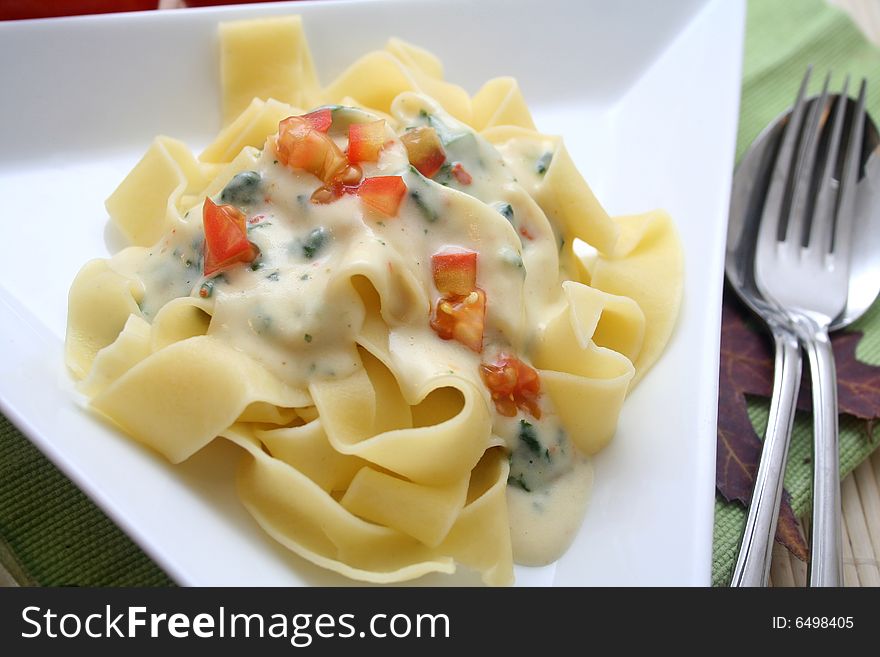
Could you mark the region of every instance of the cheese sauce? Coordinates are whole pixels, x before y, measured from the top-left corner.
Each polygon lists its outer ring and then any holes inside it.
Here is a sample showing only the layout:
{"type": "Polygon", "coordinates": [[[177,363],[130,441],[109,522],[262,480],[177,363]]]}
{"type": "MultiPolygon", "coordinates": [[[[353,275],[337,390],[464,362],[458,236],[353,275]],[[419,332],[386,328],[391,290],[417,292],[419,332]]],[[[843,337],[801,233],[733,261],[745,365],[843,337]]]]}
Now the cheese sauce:
{"type": "MultiPolygon", "coordinates": [[[[144,287],[140,308],[150,321],[174,297],[194,295],[214,303],[209,333],[248,354],[289,385],[304,388],[314,379],[342,379],[360,367],[356,342],[365,321],[365,302],[352,278],[363,276],[377,284],[397,372],[404,382],[454,374],[467,378],[484,394],[488,408],[495,410],[493,399],[480,375],[480,365],[503,353],[514,353],[526,363],[532,333],[563,302],[558,252],[561,238],[528,193],[549,167],[550,145],[500,151],[419,95],[402,94],[391,110],[399,126],[397,134],[387,125],[387,140],[376,162],[361,163],[364,177],[401,176],[407,189],[396,215],[389,217],[370,208],[354,194],[343,194],[331,202],[313,202],[312,195],[322,183],[312,173],[283,166],[271,140],[261,152],[254,148],[248,163],[213,200],[217,204],[231,204],[247,215],[247,239],[259,251],[252,262],[239,264],[211,277],[203,277],[204,239],[201,205],[191,210],[162,243],[144,253],[136,272],[144,287]],[[428,321],[440,295],[432,278],[431,256],[451,247],[478,253],[476,286],[485,292],[486,307],[482,354],[452,340],[441,340],[428,321]],[[447,158],[433,179],[427,179],[414,168],[399,135],[424,125],[436,130],[447,158]]],[[[570,543],[582,517],[591,482],[589,465],[572,447],[546,394],[540,396],[540,419],[520,407],[513,418],[495,412],[493,432],[510,453],[509,509],[515,559],[523,564],[545,564],[557,558],[570,543]]],[[[357,109],[335,108],[329,135],[344,152],[350,123],[365,123],[380,118],[357,109]]]]}

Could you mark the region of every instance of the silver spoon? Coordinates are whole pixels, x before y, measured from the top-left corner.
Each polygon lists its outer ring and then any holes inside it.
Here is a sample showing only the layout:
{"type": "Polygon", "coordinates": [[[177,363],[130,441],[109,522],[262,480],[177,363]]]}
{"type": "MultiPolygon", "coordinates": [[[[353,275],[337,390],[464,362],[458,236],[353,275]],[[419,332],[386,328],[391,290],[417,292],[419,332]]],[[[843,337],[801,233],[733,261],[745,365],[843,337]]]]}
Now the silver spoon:
{"type": "MultiPolygon", "coordinates": [[[[743,157],[734,175],[729,216],[725,270],[731,286],[745,304],[764,321],[773,336],[775,351],[774,380],[768,421],[742,544],[734,569],[731,586],[767,586],[771,557],[783,487],[783,478],[802,369],[801,353],[798,340],[786,317],[758,291],[754,276],[754,255],[761,212],[781,135],[789,119],[789,112],[785,112],[770,124],[757,138],[743,157]]],[[[854,245],[847,305],[829,328],[833,331],[845,327],[863,315],[880,292],[880,153],[880,137],[873,121],[866,114],[862,154],[863,176],[857,186],[856,211],[858,216],[854,233],[854,245]]],[[[849,98],[847,111],[850,115],[856,102],[849,98]]]]}

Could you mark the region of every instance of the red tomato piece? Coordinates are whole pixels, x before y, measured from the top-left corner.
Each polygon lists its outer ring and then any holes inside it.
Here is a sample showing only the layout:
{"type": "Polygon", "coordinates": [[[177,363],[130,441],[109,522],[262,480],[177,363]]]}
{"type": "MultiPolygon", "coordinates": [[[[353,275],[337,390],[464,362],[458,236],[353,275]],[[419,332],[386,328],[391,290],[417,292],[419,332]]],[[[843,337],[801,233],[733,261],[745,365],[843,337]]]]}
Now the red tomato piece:
{"type": "Polygon", "coordinates": [[[332,111],[328,108],[320,108],[302,116],[302,118],[309,122],[313,129],[323,133],[327,132],[332,123],[332,111]]]}
{"type": "Polygon", "coordinates": [[[378,162],[379,155],[386,142],[386,132],[385,123],[383,119],[368,123],[354,123],[349,126],[348,160],[353,164],[361,162],[378,162]]]}
{"type": "Polygon", "coordinates": [[[205,235],[204,262],[204,275],[208,276],[238,263],[245,263],[253,261],[257,254],[256,248],[247,240],[246,218],[243,212],[231,205],[216,205],[210,198],[206,198],[203,208],[203,223],[205,235]]]}
{"type": "Polygon", "coordinates": [[[478,354],[482,351],[482,346],[485,320],[486,298],[483,290],[476,288],[466,295],[452,295],[441,297],[437,303],[430,321],[431,328],[444,340],[454,339],[478,354]]]}
{"type": "Polygon", "coordinates": [[[425,177],[431,178],[439,171],[447,158],[441,142],[434,128],[426,126],[421,126],[407,131],[399,138],[406,148],[410,163],[425,177]]]}
{"type": "Polygon", "coordinates": [[[452,168],[451,173],[455,177],[457,181],[463,185],[470,185],[472,182],[472,177],[469,173],[463,166],[460,162],[456,162],[452,168]]]}
{"type": "Polygon", "coordinates": [[[438,290],[444,295],[467,295],[476,288],[477,253],[472,251],[447,251],[433,254],[431,259],[433,280],[438,290]]]}
{"type": "Polygon", "coordinates": [[[287,117],[279,123],[279,131],[275,141],[276,153],[280,162],[290,168],[308,171],[316,176],[326,184],[343,173],[348,165],[347,158],[329,136],[315,129],[310,121],[301,116],[287,117]]]}
{"type": "Polygon", "coordinates": [[[380,176],[369,178],[365,178],[355,190],[356,194],[370,207],[381,213],[390,217],[396,216],[400,205],[407,190],[406,185],[401,176],[380,176]]]}
{"type": "Polygon", "coordinates": [[[540,394],[540,380],[537,371],[514,356],[502,354],[492,363],[480,363],[480,374],[483,381],[489,390],[499,414],[509,417],[515,416],[518,408],[529,412],[538,420],[541,416],[541,410],[537,400],[540,394]]]}

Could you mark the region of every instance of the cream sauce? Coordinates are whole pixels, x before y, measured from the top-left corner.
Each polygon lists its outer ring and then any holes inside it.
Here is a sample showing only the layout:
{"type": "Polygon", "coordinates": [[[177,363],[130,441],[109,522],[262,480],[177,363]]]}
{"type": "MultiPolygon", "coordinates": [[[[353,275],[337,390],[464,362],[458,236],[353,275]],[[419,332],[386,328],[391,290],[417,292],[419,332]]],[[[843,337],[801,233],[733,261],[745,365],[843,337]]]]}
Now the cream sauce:
{"type": "Polygon", "coordinates": [[[565,470],[558,478],[539,489],[529,493],[515,486],[508,486],[507,493],[508,509],[513,550],[517,563],[529,566],[540,566],[549,564],[559,558],[571,544],[582,522],[592,483],[592,467],[587,459],[578,455],[570,469],[565,470]]]}
{"type": "MultiPolygon", "coordinates": [[[[444,143],[448,162],[432,181],[424,178],[410,165],[403,145],[388,125],[388,140],[377,162],[362,165],[364,176],[400,175],[408,189],[396,217],[386,217],[366,207],[357,196],[347,195],[325,205],[309,200],[321,182],[311,174],[281,166],[270,142],[214,200],[233,203],[248,215],[248,239],[260,250],[257,259],[206,279],[201,275],[203,246],[202,207],[196,205],[163,241],[143,253],[136,271],[145,291],[139,307],[149,320],[172,298],[191,295],[207,297],[213,304],[209,333],[245,352],[290,385],[305,388],[312,379],[344,378],[360,366],[356,340],[361,334],[367,310],[351,278],[365,275],[380,296],[382,315],[390,330],[391,356],[403,387],[453,373],[469,380],[483,393],[488,409],[495,406],[479,375],[479,365],[505,350],[528,362],[528,346],[535,328],[563,302],[558,254],[560,237],[517,178],[529,188],[541,177],[534,160],[543,156],[543,147],[501,152],[423,97],[402,93],[391,109],[400,131],[421,125],[433,126],[444,143]],[[441,340],[429,326],[429,312],[440,296],[432,281],[431,255],[451,245],[478,252],[477,286],[486,293],[487,305],[483,354],[476,354],[457,342],[441,340]],[[468,172],[471,182],[464,182],[451,173],[456,164],[468,172]]],[[[524,564],[548,563],[559,556],[571,540],[582,515],[591,480],[588,463],[574,452],[546,395],[541,396],[542,420],[521,411],[514,419],[495,414],[493,432],[510,452],[509,507],[516,560],[524,564]]],[[[377,118],[360,110],[336,108],[330,134],[343,151],[347,145],[347,123],[377,118]]]]}

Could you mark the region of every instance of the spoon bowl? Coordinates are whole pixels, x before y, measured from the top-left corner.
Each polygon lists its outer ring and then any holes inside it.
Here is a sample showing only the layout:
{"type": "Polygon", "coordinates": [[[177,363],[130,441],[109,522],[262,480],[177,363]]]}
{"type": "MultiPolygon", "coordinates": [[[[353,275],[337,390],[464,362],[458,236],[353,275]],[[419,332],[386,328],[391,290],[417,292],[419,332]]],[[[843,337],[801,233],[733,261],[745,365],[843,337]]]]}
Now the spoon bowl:
{"type": "MultiPolygon", "coordinates": [[[[745,304],[756,314],[773,311],[758,289],[754,277],[754,257],[758,228],[772,169],[782,136],[791,114],[789,110],[780,115],[760,133],[742,158],[734,174],[728,223],[725,272],[731,287],[745,304]]],[[[831,330],[836,331],[856,321],[868,310],[880,292],[880,188],[880,131],[870,116],[866,113],[859,180],[856,192],[857,221],[854,230],[853,258],[850,267],[850,289],[846,308],[832,321],[831,330]]],[[[855,100],[850,98],[847,105],[848,122],[855,106],[855,100]]],[[[837,101],[838,95],[829,95],[829,105],[837,101]]],[[[808,99],[808,110],[818,98],[808,99]]]]}

